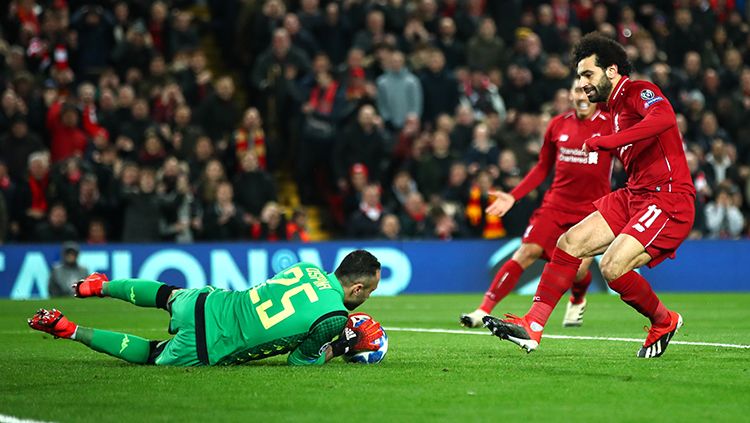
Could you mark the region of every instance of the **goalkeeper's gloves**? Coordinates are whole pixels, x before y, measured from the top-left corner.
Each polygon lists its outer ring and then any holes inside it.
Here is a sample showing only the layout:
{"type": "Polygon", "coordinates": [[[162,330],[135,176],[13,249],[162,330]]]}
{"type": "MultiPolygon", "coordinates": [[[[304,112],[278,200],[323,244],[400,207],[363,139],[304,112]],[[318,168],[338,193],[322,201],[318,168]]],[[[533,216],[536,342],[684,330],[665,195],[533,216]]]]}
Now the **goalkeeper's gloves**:
{"type": "Polygon", "coordinates": [[[342,355],[347,353],[351,351],[358,343],[361,337],[359,333],[353,329],[349,327],[345,327],[341,334],[339,336],[337,340],[331,342],[329,345],[331,348],[331,352],[334,357],[342,355]]]}
{"type": "MultiPolygon", "coordinates": [[[[385,334],[379,322],[369,319],[361,322],[356,328],[352,328],[359,336],[357,343],[353,347],[353,351],[375,351],[379,349],[380,344],[375,342],[385,334]]],[[[351,322],[350,318],[349,322],[351,322]]]]}

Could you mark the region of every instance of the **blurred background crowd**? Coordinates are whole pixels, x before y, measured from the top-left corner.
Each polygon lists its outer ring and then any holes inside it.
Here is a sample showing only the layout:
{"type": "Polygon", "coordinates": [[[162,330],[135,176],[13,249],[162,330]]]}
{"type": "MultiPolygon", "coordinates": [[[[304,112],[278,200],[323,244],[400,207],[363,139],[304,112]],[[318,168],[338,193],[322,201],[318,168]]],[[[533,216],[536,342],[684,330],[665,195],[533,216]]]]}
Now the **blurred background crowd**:
{"type": "MultiPolygon", "coordinates": [[[[422,0],[214,0],[134,1],[13,0],[0,9],[0,242],[190,242],[206,240],[416,239],[495,238],[521,235],[547,184],[521,201],[502,220],[484,214],[491,189],[511,190],[535,162],[548,120],[570,108],[567,91],[573,80],[569,50],[583,34],[598,30],[625,45],[635,69],[634,78],[655,81],[674,106],[698,194],[694,238],[735,238],[749,236],[750,198],[750,33],[745,0],[620,1],[422,0]]],[[[612,187],[623,186],[625,177],[617,161],[612,187]]]]}

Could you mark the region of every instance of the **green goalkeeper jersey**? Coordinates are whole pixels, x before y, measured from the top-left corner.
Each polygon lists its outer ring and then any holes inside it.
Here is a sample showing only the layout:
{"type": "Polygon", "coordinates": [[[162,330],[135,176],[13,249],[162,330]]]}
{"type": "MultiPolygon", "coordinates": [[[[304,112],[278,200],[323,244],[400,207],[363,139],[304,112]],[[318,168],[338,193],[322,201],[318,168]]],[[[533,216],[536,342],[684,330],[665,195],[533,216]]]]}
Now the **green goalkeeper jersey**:
{"type": "Polygon", "coordinates": [[[327,274],[317,266],[302,262],[289,267],[264,283],[246,291],[212,291],[205,300],[205,315],[206,341],[210,364],[238,364],[289,352],[288,363],[294,365],[323,364],[326,358],[321,348],[344,329],[348,314],[343,303],[344,295],[343,288],[334,274],[327,274]]]}

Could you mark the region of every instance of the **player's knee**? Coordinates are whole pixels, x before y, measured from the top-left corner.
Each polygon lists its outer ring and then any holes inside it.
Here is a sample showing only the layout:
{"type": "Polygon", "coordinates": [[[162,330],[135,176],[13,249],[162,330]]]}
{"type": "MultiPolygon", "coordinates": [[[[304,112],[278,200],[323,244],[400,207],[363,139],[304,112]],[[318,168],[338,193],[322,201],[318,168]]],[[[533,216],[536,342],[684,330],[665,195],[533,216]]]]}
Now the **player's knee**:
{"type": "Polygon", "coordinates": [[[168,303],[172,293],[176,290],[180,289],[180,287],[163,284],[158,290],[156,296],[156,307],[164,310],[169,311],[168,303]]]}
{"type": "Polygon", "coordinates": [[[600,265],[600,270],[603,277],[608,283],[618,278],[623,275],[626,271],[626,266],[609,257],[605,255],[602,259],[600,265]]]}
{"type": "Polygon", "coordinates": [[[541,257],[543,251],[541,247],[534,245],[522,244],[521,248],[518,249],[514,254],[513,259],[521,265],[524,269],[532,265],[535,261],[541,257]]]}
{"type": "Polygon", "coordinates": [[[583,240],[579,238],[575,232],[568,231],[564,233],[558,238],[557,242],[556,247],[562,250],[571,255],[576,257],[580,256],[582,245],[583,240]]]}

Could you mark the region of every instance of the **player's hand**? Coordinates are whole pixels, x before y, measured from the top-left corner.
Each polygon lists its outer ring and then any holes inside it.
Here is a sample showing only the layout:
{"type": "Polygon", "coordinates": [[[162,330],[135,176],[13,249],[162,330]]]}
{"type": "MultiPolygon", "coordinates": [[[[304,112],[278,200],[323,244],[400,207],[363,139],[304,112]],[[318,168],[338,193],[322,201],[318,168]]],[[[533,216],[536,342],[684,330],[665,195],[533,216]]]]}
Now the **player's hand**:
{"type": "Polygon", "coordinates": [[[357,328],[352,328],[358,335],[358,341],[353,347],[353,351],[378,351],[379,345],[375,343],[384,333],[382,327],[379,322],[370,319],[363,321],[357,328]]]}
{"type": "Polygon", "coordinates": [[[495,201],[491,204],[485,209],[486,213],[492,215],[500,217],[504,216],[508,211],[512,208],[516,201],[514,197],[508,193],[502,192],[504,191],[490,191],[488,195],[496,197],[495,201]]]}
{"type": "Polygon", "coordinates": [[[331,349],[331,352],[334,357],[342,355],[352,350],[358,343],[360,339],[360,335],[358,332],[347,326],[344,329],[337,339],[329,344],[331,349]]]}
{"type": "Polygon", "coordinates": [[[600,135],[596,135],[593,137],[589,138],[585,140],[581,148],[584,153],[587,154],[590,152],[595,151],[599,149],[598,147],[596,138],[600,138],[600,135]]]}

